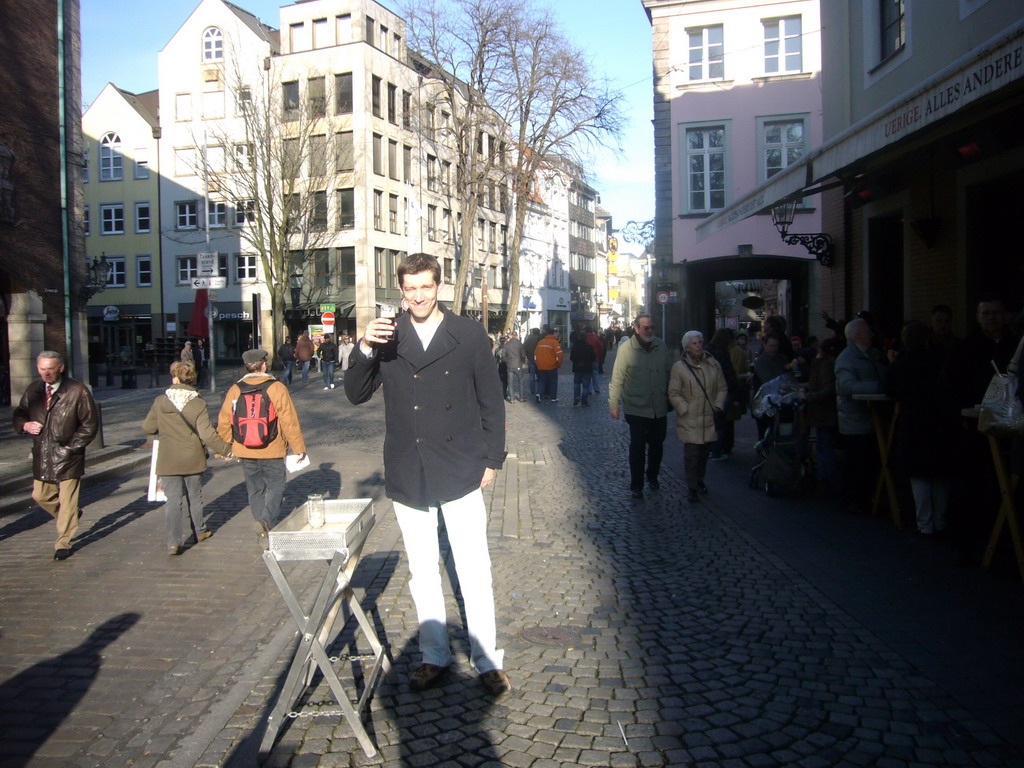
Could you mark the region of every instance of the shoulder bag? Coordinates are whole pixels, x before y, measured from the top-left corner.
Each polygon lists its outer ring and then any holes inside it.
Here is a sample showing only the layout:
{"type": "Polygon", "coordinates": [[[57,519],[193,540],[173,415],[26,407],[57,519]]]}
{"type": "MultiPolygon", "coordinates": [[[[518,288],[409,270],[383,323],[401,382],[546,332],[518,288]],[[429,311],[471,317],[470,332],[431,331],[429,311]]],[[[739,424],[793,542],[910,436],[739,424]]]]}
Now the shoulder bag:
{"type": "Polygon", "coordinates": [[[1001,373],[993,360],[992,365],[996,372],[989,384],[980,407],[978,428],[980,432],[997,437],[1016,437],[1024,435],[1024,408],[1019,397],[1019,385],[1018,368],[1024,344],[1023,335],[1015,353],[1007,368],[1006,373],[1001,373]]]}

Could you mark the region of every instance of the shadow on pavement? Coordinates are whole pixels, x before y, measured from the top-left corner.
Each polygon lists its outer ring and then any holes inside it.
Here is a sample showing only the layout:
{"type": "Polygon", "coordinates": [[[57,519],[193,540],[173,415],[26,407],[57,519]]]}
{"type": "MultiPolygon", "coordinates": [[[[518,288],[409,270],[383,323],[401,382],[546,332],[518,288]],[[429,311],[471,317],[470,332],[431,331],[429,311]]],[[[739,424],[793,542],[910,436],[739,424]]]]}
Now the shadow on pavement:
{"type": "Polygon", "coordinates": [[[44,525],[54,519],[37,507],[35,507],[29,512],[18,517],[0,528],[0,541],[10,538],[16,535],[44,525]]]}
{"type": "Polygon", "coordinates": [[[3,762],[4,768],[20,768],[29,764],[35,753],[76,707],[89,690],[100,670],[104,649],[133,627],[141,617],[138,613],[123,613],[108,620],[93,630],[81,644],[59,655],[38,663],[0,684],[0,742],[4,753],[3,762]]]}

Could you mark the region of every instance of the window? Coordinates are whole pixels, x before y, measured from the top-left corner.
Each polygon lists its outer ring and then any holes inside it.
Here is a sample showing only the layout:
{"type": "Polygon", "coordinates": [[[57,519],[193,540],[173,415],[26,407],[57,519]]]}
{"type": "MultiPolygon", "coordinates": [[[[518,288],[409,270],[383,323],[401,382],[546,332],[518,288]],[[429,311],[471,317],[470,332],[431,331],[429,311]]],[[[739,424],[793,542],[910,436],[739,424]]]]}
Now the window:
{"type": "Polygon", "coordinates": [[[338,229],[341,230],[355,228],[355,215],[354,192],[354,188],[346,188],[337,190],[337,199],[339,215],[338,229]]]}
{"type": "Polygon", "coordinates": [[[389,197],[389,220],[390,232],[396,234],[400,234],[399,225],[399,202],[398,195],[392,193],[389,197]]]}
{"type": "Polygon", "coordinates": [[[374,229],[378,231],[383,231],[383,215],[382,211],[383,205],[383,192],[379,190],[374,190],[373,206],[374,224],[374,229]]]}
{"type": "Polygon", "coordinates": [[[382,117],[381,104],[381,95],[382,79],[377,76],[371,76],[371,92],[372,112],[375,117],[382,117]]]}
{"type": "Polygon", "coordinates": [[[109,132],[102,137],[100,144],[99,156],[100,162],[100,181],[118,181],[123,179],[123,157],[121,151],[121,141],[117,133],[109,132]]]}
{"type": "Polygon", "coordinates": [[[83,211],[83,232],[84,236],[91,236],[91,229],[90,210],[89,206],[84,206],[83,211]]]}
{"type": "Polygon", "coordinates": [[[328,172],[327,153],[327,139],[326,135],[312,135],[309,140],[309,175],[312,177],[321,177],[326,176],[328,172]]]}
{"type": "Polygon", "coordinates": [[[324,191],[316,191],[312,193],[312,203],[310,215],[309,230],[317,232],[323,232],[327,230],[328,217],[327,204],[327,193],[324,191]]]}
{"type": "Polygon", "coordinates": [[[373,134],[372,141],[372,160],[373,172],[378,175],[384,175],[383,160],[383,137],[378,134],[373,134]]]}
{"type": "Polygon", "coordinates": [[[307,95],[309,103],[309,108],[311,117],[317,118],[326,116],[326,102],[325,77],[308,78],[307,85],[307,95]]]}
{"type": "Polygon", "coordinates": [[[353,110],[353,85],[352,72],[335,74],[335,114],[351,114],[353,110]]]}
{"type": "Polygon", "coordinates": [[[223,61],[223,36],[221,30],[215,27],[209,27],[204,31],[202,39],[202,58],[204,62],[223,61]]]}
{"type": "Polygon", "coordinates": [[[221,90],[205,92],[202,95],[203,119],[220,119],[224,117],[224,92],[221,90]]]}
{"type": "Polygon", "coordinates": [[[389,140],[388,150],[389,166],[389,175],[392,180],[400,180],[398,160],[398,146],[397,141],[389,140]]]}
{"type": "Polygon", "coordinates": [[[135,202],[135,233],[147,233],[151,231],[151,215],[149,202],[135,202]]]}
{"type": "Polygon", "coordinates": [[[248,143],[238,143],[233,145],[232,150],[235,171],[241,171],[253,169],[254,152],[254,148],[252,144],[248,143]]]}
{"type": "Polygon", "coordinates": [[[803,158],[806,149],[804,119],[785,119],[783,120],[765,120],[761,134],[763,143],[762,157],[763,161],[763,172],[762,179],[767,179],[803,158]]]}
{"type": "Polygon", "coordinates": [[[235,259],[235,281],[240,282],[248,280],[255,280],[257,277],[257,258],[256,254],[236,254],[235,259]]]}
{"type": "Polygon", "coordinates": [[[298,138],[292,138],[288,139],[284,139],[282,143],[283,150],[282,155],[282,178],[287,179],[296,179],[300,175],[301,167],[301,161],[298,138]]]}
{"type": "Polygon", "coordinates": [[[693,81],[720,79],[724,79],[724,36],[722,24],[706,27],[688,29],[689,43],[689,53],[688,80],[693,81]]]}
{"type": "Polygon", "coordinates": [[[402,96],[402,127],[406,129],[411,129],[412,126],[411,121],[412,116],[411,107],[411,93],[407,91],[403,91],[402,96]]]}
{"type": "Polygon", "coordinates": [[[306,48],[304,30],[304,23],[300,22],[289,25],[289,44],[290,52],[300,51],[306,48]]]}
{"type": "Polygon", "coordinates": [[[450,209],[444,208],[442,211],[442,221],[441,221],[443,241],[447,244],[451,244],[453,242],[452,221],[452,213],[450,209]]]}
{"type": "Polygon", "coordinates": [[[412,148],[409,146],[403,146],[403,171],[404,175],[403,177],[407,182],[411,182],[412,176],[412,148]]]}
{"type": "Polygon", "coordinates": [[[386,258],[385,249],[381,248],[374,248],[375,283],[376,287],[386,287],[386,258]]]}
{"type": "Polygon", "coordinates": [[[371,46],[374,46],[375,38],[374,31],[375,33],[375,23],[373,18],[369,16],[365,16],[365,42],[371,46]]]}
{"type": "Polygon", "coordinates": [[[180,176],[185,176],[196,175],[197,164],[196,161],[196,151],[194,147],[187,147],[174,149],[175,155],[175,175],[180,176]]]}
{"type": "Polygon", "coordinates": [[[906,41],[905,18],[905,0],[879,0],[880,6],[880,12],[881,56],[882,60],[901,50],[904,46],[906,41]]]}
{"type": "Polygon", "coordinates": [[[198,202],[194,200],[190,201],[183,201],[175,203],[176,217],[176,229],[181,230],[196,229],[198,225],[198,202]]]}
{"type": "Polygon", "coordinates": [[[240,86],[236,91],[236,109],[238,114],[250,114],[252,111],[252,92],[250,86],[240,86]]]}
{"type": "Polygon", "coordinates": [[[106,256],[107,260],[110,266],[110,270],[107,287],[126,287],[126,261],[124,256],[106,256]]]}
{"type": "Polygon", "coordinates": [[[351,14],[343,14],[335,17],[336,39],[338,45],[353,41],[352,40],[351,14]]]}
{"type": "Polygon", "coordinates": [[[387,87],[387,99],[388,121],[397,125],[398,121],[397,108],[397,86],[393,84],[389,83],[387,87]]]}
{"type": "Polygon", "coordinates": [[[450,188],[450,179],[451,163],[448,161],[442,161],[441,166],[441,175],[440,180],[445,192],[450,188]]]}
{"type": "Polygon", "coordinates": [[[436,157],[428,154],[427,157],[426,167],[427,175],[427,187],[429,191],[437,192],[438,188],[437,167],[438,163],[436,157]]]}
{"type": "Polygon", "coordinates": [[[339,280],[340,286],[356,286],[355,251],[355,247],[343,247],[338,249],[340,267],[339,280]]]}
{"type": "Polygon", "coordinates": [[[687,128],[685,134],[687,174],[688,209],[695,212],[722,209],[725,204],[725,162],[726,158],[725,135],[725,126],[714,126],[687,128]]]}
{"type": "Polygon", "coordinates": [[[191,93],[179,93],[175,95],[175,119],[178,121],[192,121],[192,104],[191,93]]]}
{"type": "Polygon", "coordinates": [[[354,148],[353,133],[349,131],[336,133],[336,169],[340,172],[349,172],[354,170],[354,148]]]}
{"type": "Polygon", "coordinates": [[[136,257],[136,285],[140,287],[152,285],[152,257],[149,255],[141,255],[136,257]]]}
{"type": "Polygon", "coordinates": [[[428,240],[435,241],[438,239],[436,225],[437,211],[437,207],[433,205],[428,205],[427,210],[427,230],[428,240]]]}
{"type": "Polygon", "coordinates": [[[243,226],[255,222],[255,204],[253,199],[243,199],[235,202],[235,222],[236,226],[243,226]]]}
{"type": "MultiPolygon", "coordinates": [[[[205,150],[206,158],[206,168],[212,174],[220,173],[226,171],[226,157],[224,147],[220,145],[208,145],[205,150]]],[[[216,183],[214,179],[211,179],[211,186],[216,183]]]]}
{"type": "Polygon", "coordinates": [[[782,72],[802,72],[802,43],[801,16],[790,17],[763,21],[764,38],[765,74],[771,74],[782,72]]]}
{"type": "Polygon", "coordinates": [[[297,193],[286,195],[285,217],[286,215],[285,227],[287,232],[297,232],[301,230],[302,224],[301,195],[297,193]]]}
{"type": "Polygon", "coordinates": [[[101,234],[106,235],[115,235],[124,233],[124,206],[121,204],[112,204],[108,205],[101,205],[100,209],[101,215],[101,234]]]}
{"type": "Polygon", "coordinates": [[[134,178],[138,180],[148,179],[150,174],[149,168],[148,151],[146,148],[139,148],[135,150],[135,158],[134,163],[135,165],[134,178]]]}
{"type": "Polygon", "coordinates": [[[226,226],[227,222],[227,202],[210,200],[208,203],[207,222],[209,228],[221,228],[226,226]]]}
{"type": "Polygon", "coordinates": [[[313,48],[322,48],[327,47],[331,44],[328,38],[328,21],[325,17],[320,19],[314,19],[312,22],[313,48]]]}
{"type": "Polygon", "coordinates": [[[282,116],[284,120],[291,121],[298,118],[298,112],[300,104],[299,95],[299,86],[298,81],[283,82],[281,87],[282,99],[282,116]]]}
{"type": "Polygon", "coordinates": [[[383,25],[379,25],[379,42],[377,47],[384,52],[388,52],[389,30],[383,25]]]}
{"type": "Polygon", "coordinates": [[[197,257],[193,255],[191,256],[180,256],[177,260],[177,282],[180,284],[186,284],[198,276],[198,272],[197,257]]]}
{"type": "Polygon", "coordinates": [[[81,175],[82,183],[85,184],[89,182],[89,155],[88,150],[83,150],[82,155],[81,175]]]}

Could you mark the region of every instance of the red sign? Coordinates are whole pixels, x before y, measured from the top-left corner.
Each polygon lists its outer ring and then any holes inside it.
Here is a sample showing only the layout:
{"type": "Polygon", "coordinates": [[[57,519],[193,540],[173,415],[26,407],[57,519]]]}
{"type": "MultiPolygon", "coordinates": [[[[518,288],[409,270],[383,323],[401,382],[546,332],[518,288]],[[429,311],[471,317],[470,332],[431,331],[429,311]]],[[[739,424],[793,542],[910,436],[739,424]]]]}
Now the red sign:
{"type": "Polygon", "coordinates": [[[321,324],[325,326],[333,326],[335,322],[335,316],[333,312],[326,312],[321,315],[321,324]]]}
{"type": "Polygon", "coordinates": [[[670,297],[668,293],[663,291],[658,293],[656,299],[658,303],[662,305],[666,305],[669,301],[670,297]]]}

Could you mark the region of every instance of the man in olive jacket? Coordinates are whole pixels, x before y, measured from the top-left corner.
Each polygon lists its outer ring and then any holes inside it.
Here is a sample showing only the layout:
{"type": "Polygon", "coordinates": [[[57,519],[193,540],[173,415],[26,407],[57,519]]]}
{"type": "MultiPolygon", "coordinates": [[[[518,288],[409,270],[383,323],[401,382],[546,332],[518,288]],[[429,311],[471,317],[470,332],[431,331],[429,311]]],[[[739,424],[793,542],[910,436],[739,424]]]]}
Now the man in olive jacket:
{"type": "Polygon", "coordinates": [[[365,403],[383,383],[386,429],[384,448],[385,492],[393,503],[408,557],[411,578],[410,587],[420,626],[419,644],[423,662],[411,675],[410,686],[415,692],[431,687],[452,663],[439,562],[438,516],[443,513],[465,606],[473,665],[491,695],[505,694],[512,687],[502,669],[503,652],[497,648],[496,623],[487,535],[487,515],[482,490],[489,486],[505,458],[505,416],[503,395],[488,337],[479,322],[452,314],[437,302],[442,273],[436,258],[422,253],[409,255],[398,268],[399,283],[408,312],[394,321],[384,318],[373,319],[352,354],[344,386],[351,403],[365,403]]]}
{"type": "Polygon", "coordinates": [[[250,507],[261,545],[266,546],[268,542],[267,534],[276,521],[282,502],[286,479],[285,457],[289,448],[302,459],[306,451],[297,413],[287,387],[267,372],[268,354],[264,349],[254,349],[243,352],[243,361],[247,374],[229,388],[219,414],[217,431],[224,441],[232,444],[232,454],[240,460],[244,471],[250,507]],[[272,442],[264,448],[248,447],[237,441],[232,442],[232,417],[235,403],[241,395],[240,383],[249,386],[257,385],[267,381],[272,381],[266,391],[276,411],[278,423],[277,433],[272,442]]]}
{"type": "Polygon", "coordinates": [[[98,413],[96,405],[88,389],[79,382],[63,375],[64,367],[63,359],[57,352],[43,351],[37,358],[37,368],[40,378],[28,386],[13,414],[14,433],[31,435],[33,439],[33,500],[56,520],[57,533],[54,560],[66,560],[72,553],[72,541],[78,530],[80,483],[85,467],[85,450],[98,432],[98,413]]]}
{"type": "Polygon", "coordinates": [[[673,360],[666,344],[655,336],[655,325],[650,315],[640,314],[633,323],[633,334],[618,347],[609,389],[609,407],[612,418],[618,419],[621,407],[630,430],[629,457],[631,496],[642,500],[645,474],[650,490],[657,490],[661,487],[658,479],[663,453],[663,444],[667,434],[668,386],[673,360]]]}

